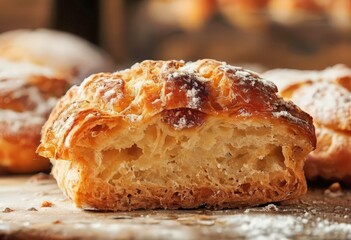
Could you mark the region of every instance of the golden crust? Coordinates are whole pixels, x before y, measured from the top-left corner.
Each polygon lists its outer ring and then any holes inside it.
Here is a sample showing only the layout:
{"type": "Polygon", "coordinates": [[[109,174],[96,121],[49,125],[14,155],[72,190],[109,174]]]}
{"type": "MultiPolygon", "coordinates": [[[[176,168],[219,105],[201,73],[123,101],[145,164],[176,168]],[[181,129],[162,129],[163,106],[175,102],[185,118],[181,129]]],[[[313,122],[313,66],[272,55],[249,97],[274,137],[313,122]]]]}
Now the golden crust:
{"type": "Polygon", "coordinates": [[[69,159],[69,149],[77,143],[85,129],[86,130],[99,124],[93,120],[105,121],[115,121],[121,118],[129,124],[135,125],[142,124],[163,111],[183,108],[195,110],[211,115],[225,114],[230,115],[253,115],[271,118],[275,121],[283,121],[287,124],[297,125],[303,135],[307,135],[314,147],[314,130],[311,117],[291,103],[284,101],[276,95],[277,90],[275,86],[269,82],[265,82],[256,74],[241,68],[233,67],[217,61],[206,59],[186,64],[180,61],[146,61],[136,64],[130,69],[113,73],[101,73],[93,75],[86,79],[80,87],[71,89],[67,95],[61,100],[44,128],[41,145],[38,150],[49,149],[50,144],[56,147],[54,152],[46,152],[45,157],[69,159]]]}
{"type": "Polygon", "coordinates": [[[263,74],[264,77],[276,83],[282,96],[291,100],[304,110],[313,116],[317,134],[317,149],[311,153],[306,164],[306,176],[310,178],[322,177],[326,179],[343,180],[350,179],[351,173],[351,154],[350,150],[351,111],[351,69],[343,65],[337,65],[321,71],[304,71],[284,69],[271,70],[263,74]]]}
{"type": "MultiPolygon", "coordinates": [[[[181,61],[146,61],[136,64],[129,69],[113,73],[101,73],[90,76],[78,87],[73,87],[60,101],[51,114],[42,131],[41,143],[37,151],[41,155],[55,161],[53,173],[60,187],[81,207],[108,210],[129,210],[143,208],[190,208],[202,205],[219,208],[247,205],[251,205],[297,197],[307,190],[302,170],[304,157],[315,145],[315,135],[311,117],[290,102],[286,102],[276,95],[277,90],[274,84],[263,80],[255,73],[214,60],[206,59],[193,62],[185,63],[181,61]],[[256,149],[246,150],[258,170],[256,177],[266,172],[261,170],[272,164],[279,164],[268,168],[275,174],[265,176],[267,183],[260,185],[258,180],[253,180],[250,184],[238,183],[235,191],[230,187],[217,187],[212,181],[220,181],[216,178],[207,183],[206,177],[201,175],[213,170],[204,168],[206,154],[211,155],[211,150],[225,155],[219,139],[224,138],[229,141],[246,131],[250,135],[261,128],[263,136],[259,144],[267,145],[261,152],[256,149]],[[178,174],[185,174],[195,181],[202,179],[197,186],[179,187],[179,182],[187,180],[171,174],[174,179],[164,182],[161,177],[158,184],[152,183],[156,178],[149,179],[149,173],[143,169],[153,163],[154,158],[161,158],[158,168],[164,165],[163,154],[168,151],[170,158],[179,159],[167,162],[171,166],[184,169],[178,174]],[[284,164],[269,160],[263,165],[255,162],[260,155],[260,159],[281,158],[284,164]],[[202,148],[204,152],[203,161],[197,162],[199,152],[192,150],[194,146],[202,148]],[[139,171],[146,175],[138,180],[126,180],[139,171]],[[116,168],[131,164],[124,173],[117,173],[116,168]],[[191,168],[191,161],[201,169],[196,175],[191,168]],[[194,136],[197,142],[206,141],[193,146],[191,141],[194,136]],[[120,183],[120,174],[125,174],[125,179],[120,183]],[[179,181],[171,186],[168,181],[179,181]],[[159,147],[160,142],[169,146],[159,147]],[[281,146],[280,140],[289,146],[281,146]],[[208,136],[209,131],[217,138],[208,136]],[[272,128],[283,134],[273,132],[272,128]],[[218,147],[213,143],[218,140],[218,147]],[[274,184],[269,188],[266,184],[274,184]]],[[[256,144],[244,134],[241,141],[235,144],[256,144]]],[[[218,161],[227,166],[229,172],[236,169],[221,157],[218,161]]],[[[168,178],[167,167],[158,174],[168,178]]],[[[240,147],[232,151],[241,158],[240,147]]],[[[214,157],[209,157],[208,164],[212,163],[214,157]]],[[[250,171],[246,174],[243,178],[249,177],[250,171]]],[[[241,163],[240,167],[244,167],[246,163],[241,163]]],[[[220,173],[215,171],[213,176],[220,173]]]]}

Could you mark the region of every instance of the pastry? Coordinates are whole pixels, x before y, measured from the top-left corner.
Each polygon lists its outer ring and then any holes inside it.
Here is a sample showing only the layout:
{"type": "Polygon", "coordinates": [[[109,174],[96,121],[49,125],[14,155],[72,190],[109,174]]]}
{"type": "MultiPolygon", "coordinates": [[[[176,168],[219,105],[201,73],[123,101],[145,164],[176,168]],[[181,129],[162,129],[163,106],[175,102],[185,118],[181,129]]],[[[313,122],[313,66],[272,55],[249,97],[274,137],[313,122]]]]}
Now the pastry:
{"type": "Polygon", "coordinates": [[[83,78],[96,71],[112,70],[113,62],[108,56],[96,47],[84,40],[70,34],[51,30],[39,29],[37,30],[17,30],[0,34],[0,126],[2,130],[0,134],[0,171],[11,173],[28,173],[40,171],[48,171],[50,164],[48,160],[38,156],[35,151],[39,143],[40,135],[40,130],[47,119],[51,110],[59,98],[64,95],[71,85],[80,83],[83,78]]]}
{"type": "Polygon", "coordinates": [[[251,29],[256,31],[259,29],[266,29],[269,24],[269,20],[267,17],[267,5],[269,2],[269,0],[218,0],[219,11],[228,19],[230,23],[234,25],[242,28],[246,30],[251,29]]]}
{"type": "Polygon", "coordinates": [[[17,173],[27,173],[48,170],[50,165],[49,160],[38,156],[35,152],[40,140],[40,131],[50,112],[59,97],[63,95],[70,86],[69,80],[54,73],[51,69],[34,65],[29,63],[18,63],[0,59],[0,172],[17,173]]]}
{"type": "Polygon", "coordinates": [[[58,103],[43,128],[41,142],[37,150],[40,155],[51,159],[54,163],[52,173],[63,192],[75,202],[77,206],[86,209],[109,210],[125,210],[162,208],[169,209],[205,207],[210,208],[224,208],[255,205],[295,198],[305,193],[306,186],[303,168],[305,158],[315,145],[315,135],[311,117],[290,102],[285,101],[276,95],[276,86],[270,82],[262,80],[256,73],[213,60],[205,59],[194,62],[185,63],[181,61],[146,61],[136,64],[129,69],[113,73],[101,73],[90,76],[79,86],[74,86],[58,103]]]}
{"type": "Polygon", "coordinates": [[[317,146],[316,150],[310,153],[305,165],[305,171],[307,178],[312,179],[319,177],[329,180],[335,180],[347,182],[351,182],[351,114],[351,69],[343,65],[337,65],[321,71],[307,71],[284,69],[276,69],[265,72],[263,75],[266,79],[272,80],[277,85],[281,95],[285,98],[290,99],[305,111],[312,115],[316,129],[317,141],[317,146]]]}
{"type": "Polygon", "coordinates": [[[284,24],[291,25],[291,24],[304,23],[311,21],[322,20],[324,17],[323,13],[323,9],[318,1],[314,0],[270,0],[268,6],[268,10],[271,17],[274,21],[284,24]]]}
{"type": "Polygon", "coordinates": [[[197,30],[203,27],[210,18],[214,13],[216,9],[216,5],[215,0],[194,0],[190,1],[178,0],[170,0],[166,1],[162,0],[151,0],[146,2],[145,6],[142,5],[142,13],[146,10],[151,19],[159,23],[160,26],[165,25],[169,27],[173,25],[189,31],[197,30]]]}
{"type": "Polygon", "coordinates": [[[325,5],[327,14],[331,20],[331,21],[336,27],[347,30],[349,31],[351,27],[351,1],[349,0],[329,0],[327,5],[325,5]]]}
{"type": "Polygon", "coordinates": [[[0,57],[14,61],[22,61],[29,62],[51,68],[60,73],[71,77],[72,83],[80,83],[80,81],[89,75],[96,72],[113,70],[113,62],[110,57],[99,49],[83,39],[68,33],[45,29],[38,29],[34,30],[22,29],[7,32],[0,34],[0,57]]]}

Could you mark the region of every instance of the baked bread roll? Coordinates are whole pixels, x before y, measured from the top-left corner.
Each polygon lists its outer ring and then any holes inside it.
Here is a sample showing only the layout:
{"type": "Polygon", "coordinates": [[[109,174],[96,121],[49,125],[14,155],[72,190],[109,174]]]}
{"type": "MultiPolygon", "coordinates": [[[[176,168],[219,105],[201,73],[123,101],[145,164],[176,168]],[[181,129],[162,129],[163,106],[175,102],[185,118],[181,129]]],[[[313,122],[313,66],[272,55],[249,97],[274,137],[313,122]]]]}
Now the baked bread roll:
{"type": "Polygon", "coordinates": [[[74,83],[80,83],[81,80],[93,73],[97,72],[113,70],[113,61],[107,54],[85,40],[71,34],[53,30],[43,29],[32,30],[26,29],[16,30],[3,33],[0,36],[0,57],[3,58],[14,61],[22,61],[44,66],[51,68],[60,73],[71,77],[71,81],[74,83]]]}
{"type": "Polygon", "coordinates": [[[275,69],[264,73],[263,76],[277,84],[280,94],[285,98],[290,99],[305,111],[313,116],[316,130],[317,140],[317,146],[316,150],[310,153],[305,165],[305,170],[306,176],[310,179],[321,177],[325,179],[342,181],[351,183],[351,97],[351,69],[343,65],[337,65],[321,71],[305,71],[285,69],[275,69]]]}
{"type": "Polygon", "coordinates": [[[27,63],[18,63],[0,59],[0,172],[19,173],[25,173],[48,170],[50,165],[49,160],[38,156],[35,152],[40,140],[40,130],[48,117],[51,110],[60,96],[64,95],[70,85],[68,80],[58,75],[48,68],[41,67],[27,63]]]}
{"type": "Polygon", "coordinates": [[[86,209],[111,210],[126,210],[163,208],[168,209],[205,207],[218,209],[232,207],[255,205],[295,198],[305,193],[306,189],[303,167],[305,158],[315,145],[315,135],[311,117],[290,102],[285,101],[276,95],[277,90],[275,85],[262,79],[255,73],[214,60],[205,59],[194,62],[185,63],[181,61],[146,61],[136,64],[129,69],[113,73],[101,73],[90,76],[78,87],[73,87],[60,101],[51,114],[42,131],[41,143],[37,150],[40,155],[51,159],[54,163],[52,173],[63,192],[73,200],[77,206],[86,209]]]}

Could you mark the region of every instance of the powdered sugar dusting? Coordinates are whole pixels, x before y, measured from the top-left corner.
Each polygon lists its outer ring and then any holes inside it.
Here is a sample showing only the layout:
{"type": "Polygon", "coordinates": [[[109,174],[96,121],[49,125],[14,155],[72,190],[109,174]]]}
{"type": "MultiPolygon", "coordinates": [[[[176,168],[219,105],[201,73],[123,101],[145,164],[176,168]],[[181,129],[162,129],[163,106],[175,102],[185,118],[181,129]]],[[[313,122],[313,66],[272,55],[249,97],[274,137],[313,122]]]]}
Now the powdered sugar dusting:
{"type": "Polygon", "coordinates": [[[38,66],[30,63],[22,62],[12,62],[7,60],[1,59],[0,60],[0,79],[15,79],[20,80],[27,79],[28,77],[36,75],[39,76],[53,77],[54,75],[54,71],[49,68],[44,67],[42,66],[38,66]]]}
{"type": "Polygon", "coordinates": [[[302,70],[282,69],[275,69],[264,73],[264,76],[274,81],[279,87],[279,89],[282,94],[289,93],[289,98],[305,111],[312,115],[315,123],[332,126],[341,130],[351,130],[351,111],[351,95],[350,93],[351,69],[343,65],[340,64],[321,71],[302,70]],[[291,89],[293,90],[289,92],[285,91],[291,89]],[[294,89],[290,87],[295,86],[294,89]]]}
{"type": "Polygon", "coordinates": [[[288,87],[298,84],[306,82],[317,82],[322,81],[329,82],[333,82],[337,79],[345,77],[351,77],[351,69],[341,64],[340,64],[327,68],[321,71],[311,70],[306,70],[284,69],[276,69],[270,70],[262,74],[264,75],[262,76],[274,82],[278,87],[279,91],[284,91],[288,87]]]}
{"type": "Polygon", "coordinates": [[[227,227],[229,224],[231,228],[237,233],[250,239],[286,239],[293,236],[298,232],[301,232],[303,229],[303,224],[297,221],[295,217],[291,216],[278,215],[256,214],[252,214],[248,215],[237,215],[225,217],[221,219],[227,227]]]}
{"type": "Polygon", "coordinates": [[[29,63],[15,62],[0,59],[0,95],[9,97],[7,101],[4,97],[5,107],[7,102],[11,105],[11,101],[21,101],[26,111],[22,112],[17,112],[10,109],[1,110],[0,121],[8,127],[7,131],[13,134],[33,128],[36,134],[39,132],[41,127],[46,119],[47,115],[57,102],[57,97],[44,97],[43,95],[37,87],[29,83],[30,78],[38,76],[43,77],[41,76],[47,77],[47,81],[49,81],[55,77],[54,72],[50,69],[43,67],[34,65],[29,63]]]}
{"type": "Polygon", "coordinates": [[[337,84],[333,84],[326,82],[316,82],[314,84],[296,91],[292,98],[292,100],[304,110],[310,113],[314,117],[316,122],[323,124],[330,124],[335,118],[334,122],[339,122],[339,128],[344,129],[351,130],[350,112],[351,106],[351,95],[349,91],[341,86],[337,84]]]}
{"type": "Polygon", "coordinates": [[[22,112],[22,113],[11,111],[13,110],[0,110],[0,121],[1,125],[5,125],[6,126],[5,131],[11,133],[11,134],[15,134],[20,131],[24,131],[26,129],[31,129],[40,130],[41,127],[44,123],[46,119],[42,116],[34,115],[30,112],[22,112]]]}
{"type": "Polygon", "coordinates": [[[294,116],[290,113],[287,111],[282,111],[278,112],[274,112],[272,113],[274,117],[278,118],[282,117],[290,120],[296,123],[301,123],[302,120],[301,119],[294,116]]]}
{"type": "Polygon", "coordinates": [[[133,114],[127,114],[125,117],[128,121],[133,122],[137,122],[142,120],[142,116],[141,115],[133,114]]]}
{"type": "Polygon", "coordinates": [[[240,116],[245,117],[249,117],[253,115],[245,109],[243,108],[239,110],[239,112],[240,116]]]}
{"type": "Polygon", "coordinates": [[[177,122],[173,124],[174,128],[180,130],[186,128],[187,128],[188,124],[187,120],[185,116],[181,116],[183,117],[179,118],[178,122],[177,122]]]}
{"type": "Polygon", "coordinates": [[[193,108],[199,108],[199,107],[201,104],[201,99],[198,95],[199,90],[197,90],[197,89],[193,87],[191,90],[187,90],[186,95],[188,99],[188,107],[193,108]]]}
{"type": "Polygon", "coordinates": [[[258,81],[264,84],[267,88],[274,89],[276,88],[275,84],[272,82],[262,78],[256,73],[252,71],[238,67],[229,65],[225,63],[224,63],[218,67],[225,72],[229,72],[233,74],[237,77],[238,80],[248,82],[253,86],[255,86],[255,85],[258,81]]]}
{"type": "MultiPolygon", "coordinates": [[[[187,107],[193,109],[200,109],[204,99],[207,95],[207,92],[205,84],[208,80],[204,78],[199,74],[194,72],[188,73],[184,71],[180,67],[179,71],[172,72],[167,74],[166,87],[166,92],[165,96],[168,101],[173,98],[172,92],[181,93],[185,93],[186,98],[187,102],[187,107]]],[[[174,99],[176,101],[180,101],[178,100],[174,99]]]]}

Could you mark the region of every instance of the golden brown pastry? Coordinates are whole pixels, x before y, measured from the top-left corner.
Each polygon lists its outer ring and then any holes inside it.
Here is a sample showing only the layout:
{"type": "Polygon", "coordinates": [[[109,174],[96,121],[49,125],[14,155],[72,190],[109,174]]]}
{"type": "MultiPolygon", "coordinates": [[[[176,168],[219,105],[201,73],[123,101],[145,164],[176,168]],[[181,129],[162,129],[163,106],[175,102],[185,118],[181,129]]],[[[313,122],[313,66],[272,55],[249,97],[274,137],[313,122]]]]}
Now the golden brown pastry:
{"type": "Polygon", "coordinates": [[[277,84],[280,94],[285,98],[290,99],[305,111],[313,116],[316,130],[317,140],[317,147],[315,151],[311,152],[305,165],[305,170],[306,176],[310,179],[314,179],[320,177],[327,179],[347,182],[351,182],[351,94],[351,69],[343,65],[337,65],[321,71],[305,71],[285,69],[275,69],[264,73],[263,76],[277,84]]]}
{"type": "Polygon", "coordinates": [[[351,26],[351,1],[349,0],[329,0],[325,5],[326,11],[331,20],[334,25],[338,27],[343,29],[350,30],[351,26]]]}
{"type": "Polygon", "coordinates": [[[93,45],[83,39],[68,33],[45,29],[35,29],[37,30],[22,29],[7,32],[0,34],[0,57],[14,61],[24,61],[51,68],[60,73],[71,77],[72,81],[75,83],[80,83],[80,81],[89,75],[96,72],[107,71],[113,70],[113,62],[109,56],[93,45]]]}
{"type": "Polygon", "coordinates": [[[206,22],[212,16],[216,9],[215,0],[194,0],[190,1],[178,0],[151,0],[146,2],[146,6],[143,10],[144,12],[146,7],[146,9],[150,17],[157,22],[161,24],[172,25],[178,26],[185,30],[195,30],[201,28],[206,22]]]}
{"type": "Polygon", "coordinates": [[[260,28],[266,28],[268,25],[267,10],[267,6],[270,0],[218,0],[219,11],[234,25],[246,29],[252,29],[257,30],[260,28]]]}
{"type": "Polygon", "coordinates": [[[270,14],[272,19],[277,22],[290,25],[290,24],[294,24],[303,22],[319,20],[323,19],[323,9],[320,4],[317,0],[270,0],[268,6],[268,10],[270,14]]]}
{"type": "Polygon", "coordinates": [[[37,150],[40,155],[50,158],[54,163],[52,174],[56,179],[60,188],[80,207],[87,209],[110,210],[123,210],[163,208],[168,209],[205,207],[210,208],[222,208],[253,205],[295,198],[305,193],[306,189],[303,167],[305,158],[315,145],[315,135],[311,117],[290,102],[285,101],[276,95],[277,90],[274,84],[264,81],[255,73],[214,60],[205,59],[194,62],[185,63],[181,61],[146,61],[136,64],[129,69],[113,73],[101,73],[90,76],[78,87],[73,87],[54,109],[43,129],[41,143],[37,150]]]}
{"type": "Polygon", "coordinates": [[[0,134],[0,171],[15,173],[27,173],[48,170],[50,165],[48,160],[38,156],[35,151],[39,143],[40,131],[50,112],[59,97],[63,96],[71,85],[78,83],[85,77],[96,71],[112,70],[112,60],[99,49],[81,38],[65,33],[52,30],[39,29],[37,30],[19,30],[7,32],[0,35],[0,126],[2,130],[0,134]]]}
{"type": "Polygon", "coordinates": [[[40,140],[40,131],[50,112],[59,97],[63,95],[70,85],[68,79],[59,76],[50,69],[26,63],[18,63],[0,59],[0,172],[19,173],[27,173],[48,170],[50,165],[49,160],[38,156],[35,152],[40,140]]]}

